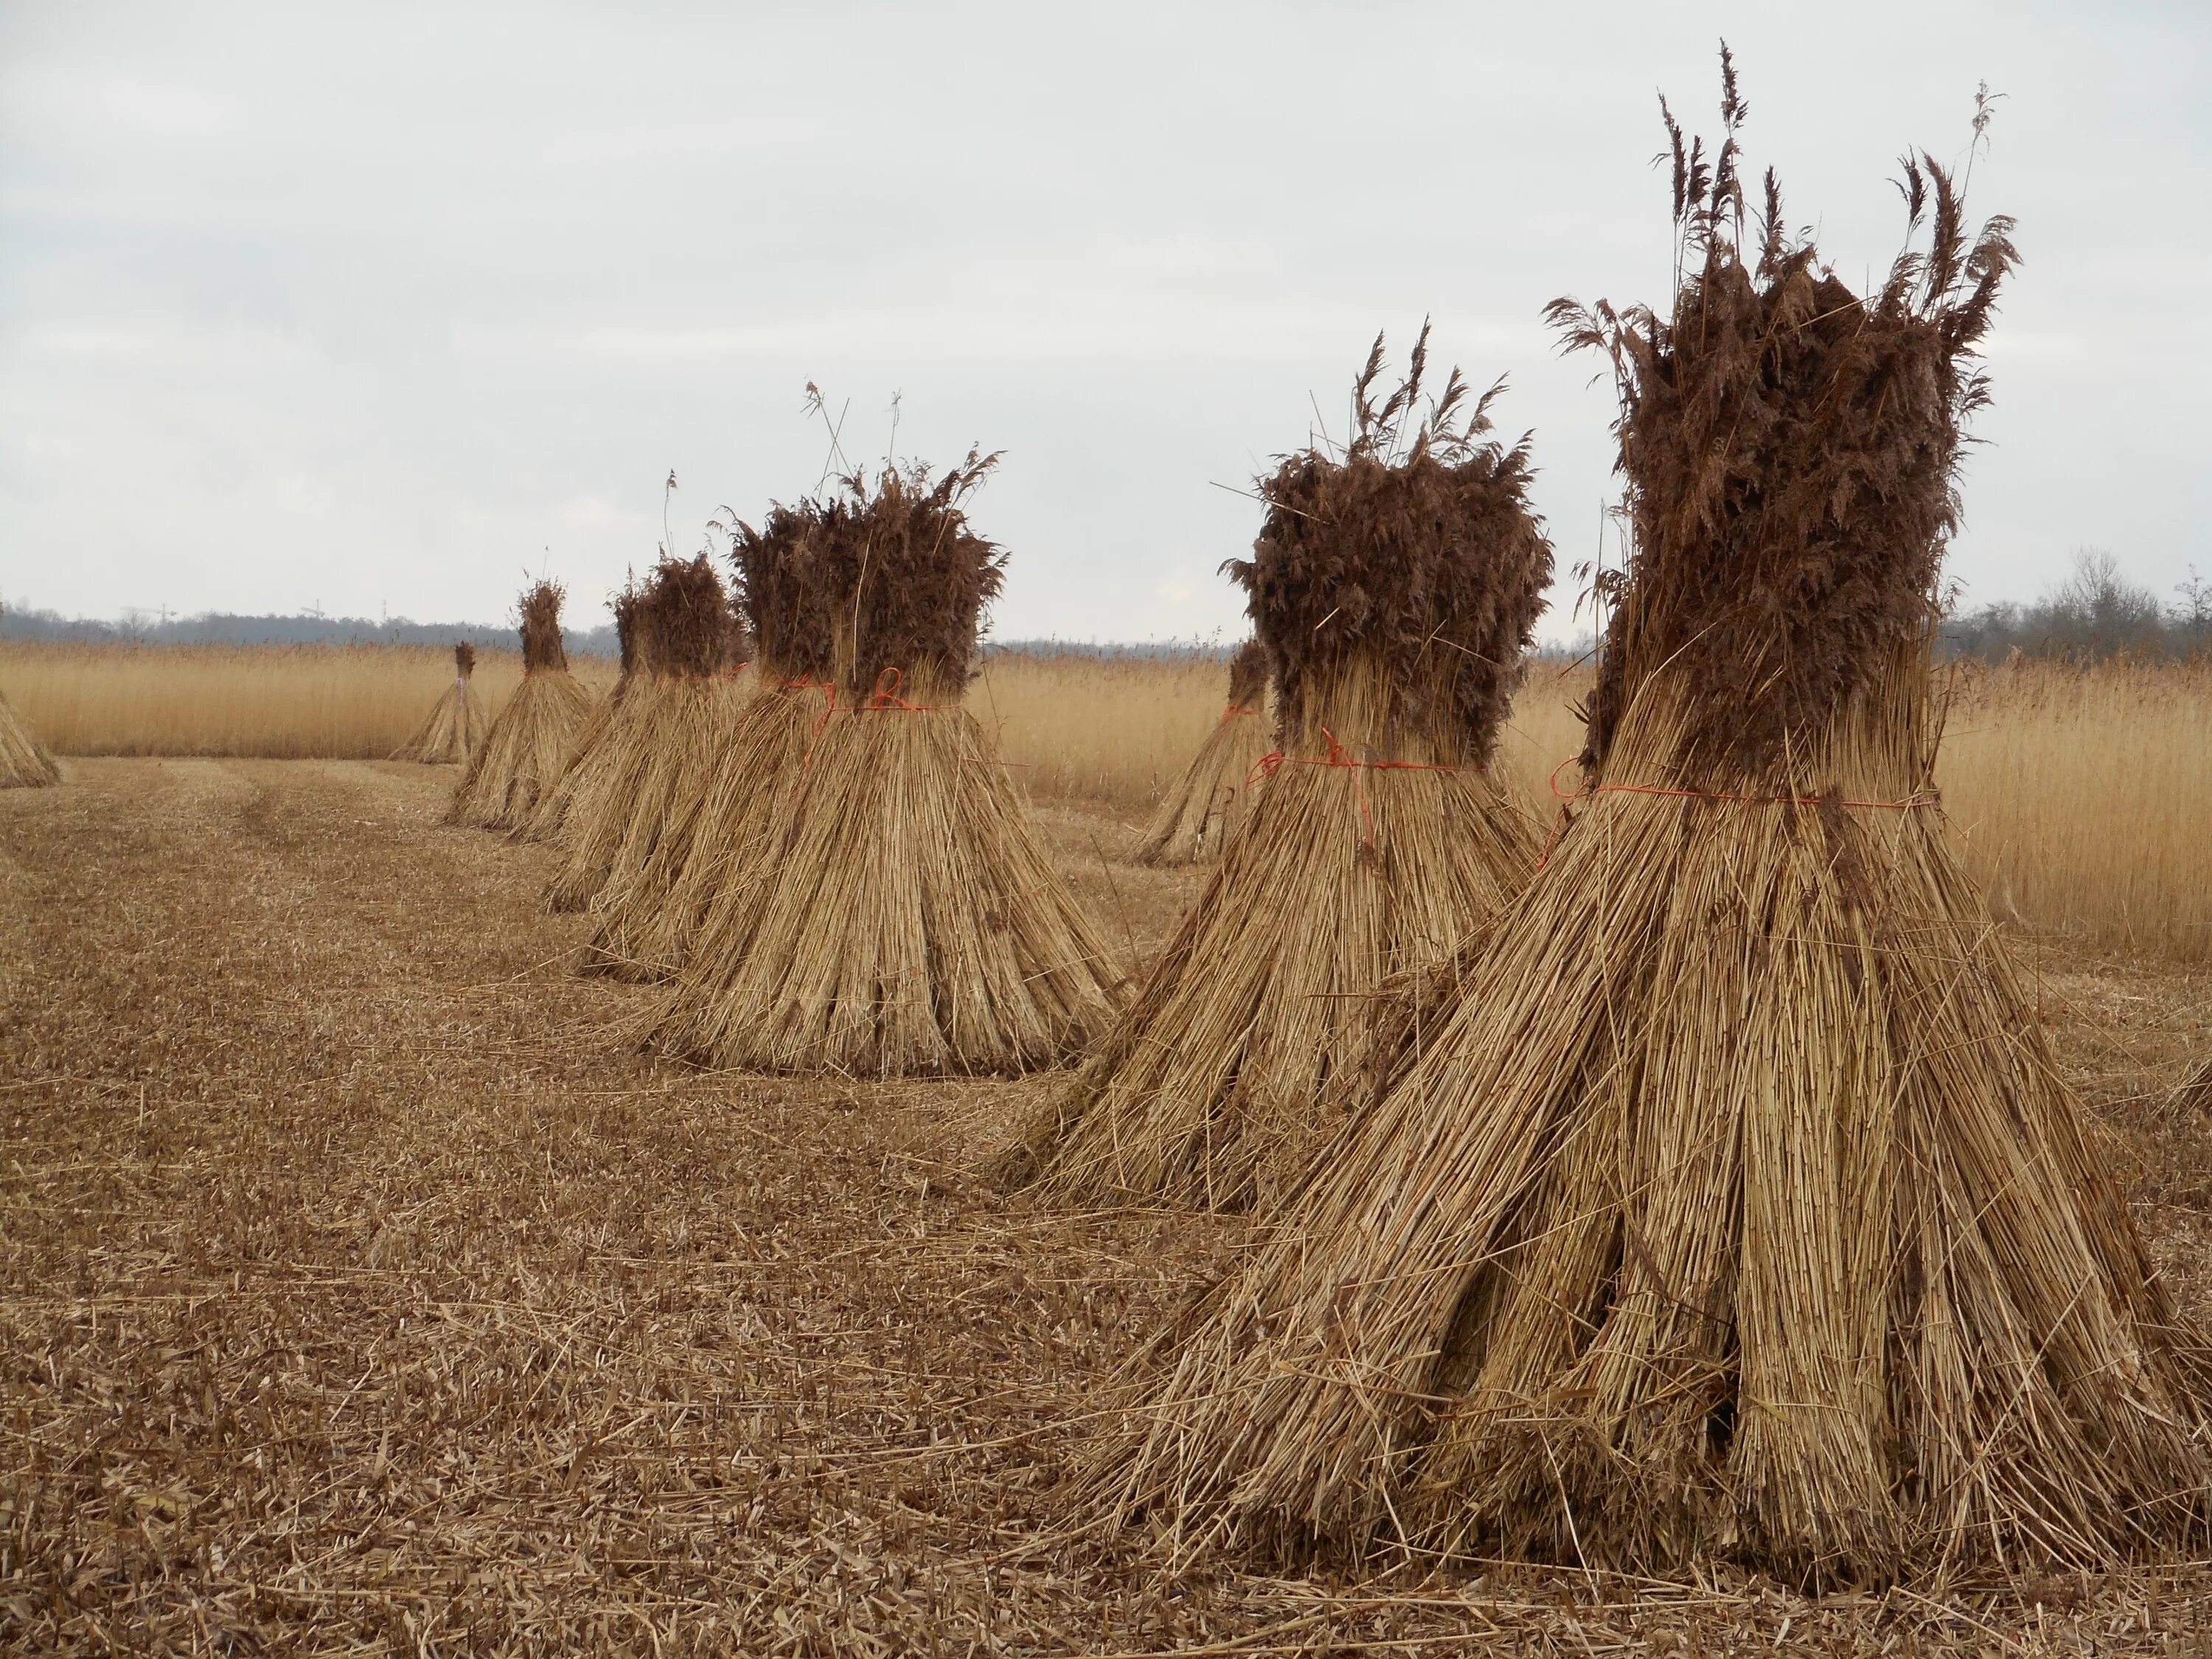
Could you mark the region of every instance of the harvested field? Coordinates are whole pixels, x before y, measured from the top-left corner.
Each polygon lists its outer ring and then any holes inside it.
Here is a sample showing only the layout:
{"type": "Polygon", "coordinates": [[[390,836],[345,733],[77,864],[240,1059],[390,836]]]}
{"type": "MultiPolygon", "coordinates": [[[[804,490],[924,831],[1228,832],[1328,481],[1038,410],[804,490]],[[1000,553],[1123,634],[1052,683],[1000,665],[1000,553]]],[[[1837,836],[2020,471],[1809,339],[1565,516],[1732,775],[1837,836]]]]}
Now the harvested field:
{"type": "MultiPolygon", "coordinates": [[[[589,921],[538,909],[553,852],[438,825],[451,777],[406,763],[70,758],[62,788],[0,794],[0,1647],[25,1651],[1061,1653],[2188,1652],[2212,1639],[2212,1567],[1809,1600],[1753,1580],[1671,1585],[1518,1569],[1444,1577],[1407,1562],[1372,1580],[1172,1565],[1141,1540],[1054,1537],[1055,1496],[1113,1367],[1140,1334],[1249,1237],[1242,1221],[1159,1212],[1060,1213],[996,1197],[968,1176],[1051,1080],[865,1085],[702,1075],[617,1051],[606,1031],[644,993],[568,974],[589,921]]],[[[2212,1235],[2212,1127],[2166,1108],[2166,1094],[2212,1043],[2212,973],[2154,957],[2096,957],[2045,941],[2024,945],[2048,1021],[2185,1306],[2206,1311],[2212,1235]]],[[[1053,856],[1119,951],[1156,954],[1197,878],[1126,863],[1142,811],[1045,807],[1053,856]]]]}

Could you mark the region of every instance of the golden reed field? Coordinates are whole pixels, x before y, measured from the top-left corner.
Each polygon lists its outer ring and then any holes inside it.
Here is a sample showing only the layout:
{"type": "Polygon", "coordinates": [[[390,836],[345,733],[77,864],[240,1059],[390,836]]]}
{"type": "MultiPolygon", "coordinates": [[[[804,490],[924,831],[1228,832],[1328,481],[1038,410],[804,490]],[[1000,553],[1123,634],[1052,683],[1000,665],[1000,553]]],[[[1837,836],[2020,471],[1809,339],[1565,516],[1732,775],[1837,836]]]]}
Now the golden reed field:
{"type": "MultiPolygon", "coordinates": [[[[2212,954],[2212,666],[2111,663],[2087,670],[2033,660],[1996,669],[1963,664],[1949,676],[1953,704],[1937,775],[1947,808],[2000,920],[2117,950],[2140,950],[2197,962],[2212,954]]],[[[265,758],[382,758],[405,738],[453,674],[446,650],[380,647],[98,647],[15,644],[0,647],[0,689],[58,754],[93,756],[214,756],[265,758]]],[[[969,704],[1000,734],[1002,754],[1039,800],[1087,801],[1127,811],[1149,806],[1220,714],[1224,669],[1209,659],[1139,660],[1012,654],[994,657],[969,704]]],[[[1555,810],[1547,781],[1578,745],[1582,672],[1540,665],[1520,696],[1501,759],[1540,814],[1555,810]]],[[[484,653],[474,682],[493,714],[520,678],[519,655],[484,653]]],[[[611,664],[579,658],[574,671],[595,691],[612,684],[611,664]]]]}
{"type": "MultiPolygon", "coordinates": [[[[110,1654],[1182,1655],[2183,1654],[2212,1643],[2212,1567],[2187,1562],[2099,1575],[1926,1580],[1864,1595],[1814,1595],[1726,1567],[1680,1583],[1569,1569],[1399,1560],[1290,1568],[1071,1525],[1069,1493],[1131,1349],[1254,1241],[1245,1218],[1139,1209],[1068,1211],[1004,1194],[980,1173],[1067,1074],[889,1085],[702,1072],[649,1059],[625,1036],[659,992],[575,972],[592,920],[544,907],[560,850],[440,823],[456,769],[368,759],[401,740],[451,675],[443,652],[0,652],[0,689],[68,755],[63,788],[0,791],[0,1652],[110,1654]]],[[[2194,672],[2024,670],[1961,678],[1944,779],[2033,983],[2040,1020],[2183,1309],[2212,1312],[2212,1127],[2173,1091],[2207,1051],[2212,969],[2164,953],[2203,954],[2207,683],[2194,672]]],[[[1220,712],[1221,665],[999,658],[973,699],[1030,783],[1051,860],[1133,971],[1158,955],[1200,877],[1128,861],[1147,799],[1220,712]]],[[[1503,759],[1533,799],[1576,740],[1576,676],[1539,672],[1503,759]]],[[[493,708],[518,672],[495,657],[477,676],[493,708]]]]}

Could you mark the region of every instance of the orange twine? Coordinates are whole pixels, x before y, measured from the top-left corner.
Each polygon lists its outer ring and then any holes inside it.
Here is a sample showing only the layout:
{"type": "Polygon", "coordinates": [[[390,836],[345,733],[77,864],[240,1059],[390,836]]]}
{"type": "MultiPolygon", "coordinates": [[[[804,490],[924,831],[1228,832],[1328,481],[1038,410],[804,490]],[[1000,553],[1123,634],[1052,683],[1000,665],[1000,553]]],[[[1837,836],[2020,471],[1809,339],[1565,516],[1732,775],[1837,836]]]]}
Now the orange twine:
{"type": "Polygon", "coordinates": [[[1225,725],[1237,717],[1251,715],[1255,711],[1246,706],[1232,703],[1226,707],[1220,723],[1225,725]]]}
{"type": "MultiPolygon", "coordinates": [[[[1649,796],[1777,805],[1820,806],[1828,798],[1819,796],[1760,795],[1632,784],[1593,784],[1586,781],[1572,793],[1559,789],[1558,775],[1581,757],[1571,755],[1554,767],[1547,781],[1550,792],[1563,803],[1534,870],[1542,872],[1571,819],[1571,806],[1577,799],[1613,792],[1649,796]]],[[[1842,798],[1838,804],[1849,807],[1903,811],[1940,804],[1938,796],[1916,796],[1900,802],[1842,798]]]]}
{"type": "MultiPolygon", "coordinates": [[[[942,706],[914,704],[897,694],[903,680],[902,671],[895,666],[883,670],[868,700],[842,711],[854,715],[867,712],[938,712],[942,706]]],[[[792,689],[818,684],[826,693],[825,705],[814,726],[811,740],[794,787],[794,799],[811,773],[811,762],[822,736],[833,716],[840,711],[837,701],[837,685],[834,680],[817,682],[808,680],[786,684],[792,689]]]]}
{"type": "MultiPolygon", "coordinates": [[[[1321,728],[1330,749],[1327,757],[1291,757],[1277,749],[1261,757],[1246,779],[1245,788],[1273,775],[1285,763],[1360,770],[1403,770],[1452,772],[1471,769],[1455,766],[1396,760],[1359,760],[1352,758],[1326,725],[1321,728]]],[[[1364,827],[1364,843],[1371,849],[1375,844],[1374,821],[1364,786],[1355,779],[1355,787],[1364,827]]]]}

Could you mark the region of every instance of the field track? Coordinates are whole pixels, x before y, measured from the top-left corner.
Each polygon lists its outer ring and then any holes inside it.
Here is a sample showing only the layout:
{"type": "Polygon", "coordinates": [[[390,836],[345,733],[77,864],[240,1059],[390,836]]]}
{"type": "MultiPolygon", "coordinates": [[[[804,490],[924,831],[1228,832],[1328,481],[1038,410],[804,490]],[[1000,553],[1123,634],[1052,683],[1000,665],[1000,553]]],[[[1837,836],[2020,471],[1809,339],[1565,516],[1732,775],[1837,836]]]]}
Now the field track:
{"type": "MultiPolygon", "coordinates": [[[[77,760],[61,789],[0,793],[0,1644],[6,1650],[827,1653],[1663,1651],[2182,1651],[2212,1633],[2212,1572],[2200,1569],[1811,1601],[1759,1583],[1654,1587],[1522,1569],[1435,1577],[1410,1565],[1378,1580],[1167,1568],[1141,1541],[1055,1538],[1056,1493],[1115,1363],[1240,1240],[1239,1222],[1157,1213],[1066,1216],[998,1199],[964,1173],[998,1145],[1015,1107],[1054,1081],[854,1086],[690,1074],[634,1058],[611,1028],[653,994],[568,975],[589,918],[544,915],[536,901],[553,854],[437,824],[451,769],[341,762],[77,760]]],[[[2068,1066],[2101,1115],[2163,1260],[2203,1310],[2212,1135],[2164,1109],[2163,1094],[2211,1041],[2212,975],[2031,951],[2068,1066]]],[[[1194,879],[1127,864],[1138,816],[1043,812],[1056,856],[1119,949],[1156,951],[1194,879]]]]}

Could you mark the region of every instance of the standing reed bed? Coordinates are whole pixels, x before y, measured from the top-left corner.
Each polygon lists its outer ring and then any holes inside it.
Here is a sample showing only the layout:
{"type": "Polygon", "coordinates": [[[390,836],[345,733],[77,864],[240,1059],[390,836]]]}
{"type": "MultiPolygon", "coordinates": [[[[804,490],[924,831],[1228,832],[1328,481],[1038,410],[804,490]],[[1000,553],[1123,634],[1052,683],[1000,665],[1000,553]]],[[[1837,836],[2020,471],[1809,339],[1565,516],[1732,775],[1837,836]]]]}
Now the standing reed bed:
{"type": "Polygon", "coordinates": [[[1938,778],[1949,813],[1965,836],[1967,867],[1986,890],[1996,917],[2103,947],[2148,952],[2198,963],[2212,954],[2212,751],[2201,735],[2212,728],[2212,663],[2157,664],[2117,661],[2090,667],[2026,659],[1995,670],[1964,665],[1951,676],[1951,708],[1938,778]]]}
{"type": "MultiPolygon", "coordinates": [[[[0,684],[23,717],[58,754],[87,756],[166,756],[382,759],[404,743],[455,678],[450,648],[371,646],[167,647],[10,643],[0,648],[0,684]]],[[[495,714],[521,681],[521,660],[517,652],[480,652],[472,682],[487,709],[495,714]]],[[[596,693],[611,683],[611,665],[594,658],[576,659],[577,678],[596,693]]]]}
{"type": "MultiPolygon", "coordinates": [[[[2196,963],[2212,959],[2212,756],[2200,735],[2212,727],[2212,665],[2125,661],[2087,668],[2028,659],[1999,670],[1968,665],[1938,672],[1952,705],[1936,774],[1947,811],[1963,836],[1965,861],[2001,921],[2105,950],[2140,951],[2196,963]]],[[[125,647],[13,642],[0,646],[0,687],[23,722],[57,754],[374,759],[391,753],[453,679],[451,653],[431,647],[125,647]]],[[[1136,820],[1149,812],[1220,719],[1223,663],[1212,654],[1134,659],[1011,652],[990,654],[966,705],[997,738],[1004,766],[1033,799],[1085,802],[1136,820]]],[[[1583,733],[1577,709],[1593,685],[1588,665],[1535,665],[1500,738],[1494,769],[1548,823],[1559,806],[1547,780],[1571,793],[1583,733]]],[[[483,653],[474,681],[495,714],[521,680],[519,656],[483,653]]],[[[576,657],[572,672],[596,696],[614,684],[611,660],[576,657]]]]}
{"type": "Polygon", "coordinates": [[[1221,720],[1224,663],[1217,654],[1194,651],[1150,658],[1110,658],[1078,653],[994,653],[987,656],[965,705],[993,736],[1004,763],[1033,797],[1089,800],[1130,813],[1146,811],[1158,801],[1221,720]]]}

